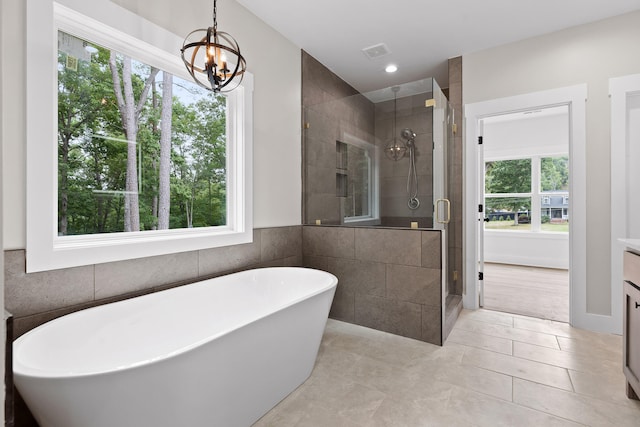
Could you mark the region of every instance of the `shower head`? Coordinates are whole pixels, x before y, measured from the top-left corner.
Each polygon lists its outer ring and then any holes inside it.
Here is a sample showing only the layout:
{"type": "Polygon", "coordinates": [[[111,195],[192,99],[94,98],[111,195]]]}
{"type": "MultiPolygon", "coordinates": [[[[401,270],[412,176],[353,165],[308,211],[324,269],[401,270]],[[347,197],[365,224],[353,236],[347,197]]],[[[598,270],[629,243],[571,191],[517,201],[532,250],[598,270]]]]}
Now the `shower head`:
{"type": "Polygon", "coordinates": [[[416,134],[409,128],[404,128],[401,132],[401,137],[408,140],[412,141],[416,138],[416,134]]]}

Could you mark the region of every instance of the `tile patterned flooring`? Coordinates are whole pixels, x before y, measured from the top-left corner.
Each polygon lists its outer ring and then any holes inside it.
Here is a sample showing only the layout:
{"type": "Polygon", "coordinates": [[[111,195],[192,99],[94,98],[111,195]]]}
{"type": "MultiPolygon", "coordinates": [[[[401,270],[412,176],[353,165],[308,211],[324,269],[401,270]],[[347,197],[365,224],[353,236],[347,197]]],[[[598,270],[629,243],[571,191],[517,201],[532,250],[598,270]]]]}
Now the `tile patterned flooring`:
{"type": "Polygon", "coordinates": [[[442,347],[334,320],[329,319],[313,373],[308,380],[256,423],[254,427],[296,427],[461,426],[640,426],[640,402],[627,399],[621,359],[622,341],[620,336],[595,333],[574,328],[564,323],[486,310],[463,310],[446,344],[442,347]]]}

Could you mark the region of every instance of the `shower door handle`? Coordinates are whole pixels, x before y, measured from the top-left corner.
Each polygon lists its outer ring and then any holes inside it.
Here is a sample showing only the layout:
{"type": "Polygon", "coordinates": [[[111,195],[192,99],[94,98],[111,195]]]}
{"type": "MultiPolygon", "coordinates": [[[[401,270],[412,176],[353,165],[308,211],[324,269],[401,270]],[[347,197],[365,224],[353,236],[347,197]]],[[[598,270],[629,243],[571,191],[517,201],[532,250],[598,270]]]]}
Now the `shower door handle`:
{"type": "Polygon", "coordinates": [[[450,200],[446,199],[447,198],[443,198],[441,199],[437,199],[435,208],[436,214],[436,222],[439,223],[443,224],[447,224],[450,222],[451,212],[451,205],[450,200]],[[440,216],[440,203],[445,203],[446,205],[446,219],[441,219],[440,216]]]}

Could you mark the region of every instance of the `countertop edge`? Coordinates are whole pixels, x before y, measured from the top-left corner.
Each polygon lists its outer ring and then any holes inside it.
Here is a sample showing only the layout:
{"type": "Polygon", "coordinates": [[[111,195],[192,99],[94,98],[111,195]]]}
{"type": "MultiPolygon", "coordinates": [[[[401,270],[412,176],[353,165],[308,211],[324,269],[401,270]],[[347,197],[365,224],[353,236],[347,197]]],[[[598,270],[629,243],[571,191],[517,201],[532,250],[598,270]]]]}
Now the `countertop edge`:
{"type": "Polygon", "coordinates": [[[635,239],[619,238],[618,241],[621,245],[627,248],[631,249],[635,251],[640,252],[640,239],[635,239]]]}

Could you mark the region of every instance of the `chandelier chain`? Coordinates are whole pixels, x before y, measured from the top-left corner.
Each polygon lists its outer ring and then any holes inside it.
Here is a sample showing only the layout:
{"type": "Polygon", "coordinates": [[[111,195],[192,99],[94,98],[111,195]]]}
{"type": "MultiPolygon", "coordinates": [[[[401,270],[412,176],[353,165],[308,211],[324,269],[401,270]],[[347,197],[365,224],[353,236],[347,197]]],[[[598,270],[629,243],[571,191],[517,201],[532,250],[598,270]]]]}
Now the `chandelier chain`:
{"type": "Polygon", "coordinates": [[[213,13],[213,25],[214,33],[217,33],[217,0],[214,0],[213,13]]]}

